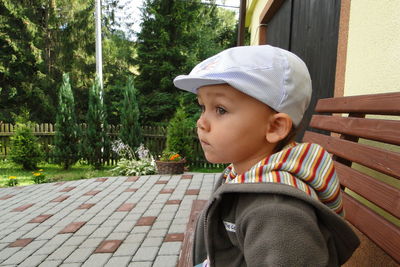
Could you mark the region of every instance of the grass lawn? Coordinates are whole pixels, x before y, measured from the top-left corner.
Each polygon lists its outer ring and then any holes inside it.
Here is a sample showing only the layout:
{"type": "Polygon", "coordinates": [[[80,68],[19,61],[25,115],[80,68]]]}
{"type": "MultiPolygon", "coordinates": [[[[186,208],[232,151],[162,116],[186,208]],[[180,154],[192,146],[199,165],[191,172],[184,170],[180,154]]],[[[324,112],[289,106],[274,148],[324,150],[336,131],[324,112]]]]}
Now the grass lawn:
{"type": "MultiPolygon", "coordinates": [[[[38,165],[38,170],[44,170],[40,171],[46,176],[46,178],[49,182],[68,181],[90,178],[98,177],[113,176],[111,170],[114,166],[107,166],[100,170],[93,170],[91,166],[88,165],[76,164],[68,170],[63,170],[59,165],[53,164],[44,163],[38,165]]],[[[0,187],[6,187],[10,176],[15,176],[18,181],[18,186],[23,186],[27,185],[34,184],[33,179],[33,172],[37,171],[28,171],[24,170],[19,166],[14,164],[10,161],[5,160],[0,162],[0,187]]]]}
{"type": "MultiPolygon", "coordinates": [[[[18,186],[22,186],[34,184],[33,177],[33,173],[39,171],[44,174],[48,182],[68,181],[91,178],[117,176],[110,171],[116,166],[106,166],[101,170],[95,170],[90,166],[77,163],[68,170],[63,170],[59,165],[44,163],[38,165],[38,169],[35,171],[28,171],[24,170],[19,166],[8,160],[0,160],[0,187],[6,187],[10,176],[15,176],[18,182],[18,186]]],[[[193,172],[209,173],[222,172],[224,168],[192,168],[188,171],[193,172]]]]}

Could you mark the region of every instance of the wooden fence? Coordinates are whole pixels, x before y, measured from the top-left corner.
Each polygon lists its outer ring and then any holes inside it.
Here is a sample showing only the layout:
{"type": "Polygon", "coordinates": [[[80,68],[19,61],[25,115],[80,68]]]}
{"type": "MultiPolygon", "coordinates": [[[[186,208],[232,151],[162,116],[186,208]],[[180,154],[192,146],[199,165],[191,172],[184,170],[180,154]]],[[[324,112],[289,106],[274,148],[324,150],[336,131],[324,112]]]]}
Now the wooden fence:
{"type": "MultiPolygon", "coordinates": [[[[166,137],[166,127],[156,126],[142,126],[142,132],[144,140],[144,144],[150,151],[152,155],[156,157],[161,154],[165,147],[166,137]]],[[[34,126],[32,130],[33,134],[37,137],[45,154],[47,162],[52,162],[53,160],[51,153],[50,153],[54,144],[55,128],[53,124],[47,123],[42,123],[34,126]]],[[[207,168],[210,167],[222,167],[222,164],[214,164],[208,163],[205,159],[195,131],[195,128],[188,134],[194,138],[192,138],[193,142],[192,146],[194,150],[191,159],[190,166],[207,168]]],[[[6,159],[11,149],[10,142],[10,137],[15,133],[15,126],[7,123],[0,123],[0,158],[6,159]]],[[[120,125],[110,125],[108,131],[111,141],[117,140],[120,128],[120,125]]],[[[118,160],[118,156],[114,153],[109,159],[105,159],[105,163],[108,165],[114,165],[118,160]]]]}

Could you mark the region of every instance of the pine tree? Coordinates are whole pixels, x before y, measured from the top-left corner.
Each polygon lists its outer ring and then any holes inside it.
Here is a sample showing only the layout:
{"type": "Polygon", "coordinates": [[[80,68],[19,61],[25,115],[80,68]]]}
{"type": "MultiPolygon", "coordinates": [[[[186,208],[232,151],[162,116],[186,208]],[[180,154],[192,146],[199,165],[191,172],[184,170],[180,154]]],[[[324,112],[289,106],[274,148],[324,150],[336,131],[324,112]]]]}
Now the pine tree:
{"type": "Polygon", "coordinates": [[[59,163],[64,169],[68,169],[72,165],[77,162],[79,158],[79,154],[78,139],[79,138],[78,129],[75,112],[75,108],[74,99],[72,92],[68,74],[63,74],[63,82],[59,90],[58,95],[59,102],[58,105],[58,111],[56,117],[55,149],[54,155],[57,163],[59,163]]]}
{"type": "Polygon", "coordinates": [[[85,140],[83,148],[83,153],[86,158],[91,165],[96,169],[100,169],[102,166],[104,161],[108,158],[110,149],[110,144],[107,132],[108,128],[106,117],[106,112],[103,100],[103,96],[99,79],[96,77],[95,81],[89,92],[89,100],[87,118],[87,126],[85,130],[85,140]]]}
{"type": "Polygon", "coordinates": [[[124,143],[129,145],[133,149],[137,148],[140,144],[142,140],[141,129],[139,122],[139,109],[137,101],[137,92],[134,86],[133,79],[132,77],[129,77],[128,82],[125,88],[124,93],[124,97],[122,105],[121,116],[121,123],[120,138],[124,143]]]}
{"type": "MultiPolygon", "coordinates": [[[[139,73],[135,84],[141,94],[139,101],[141,109],[141,121],[150,124],[169,121],[178,105],[178,100],[181,92],[174,87],[173,80],[179,74],[187,73],[200,61],[226,48],[231,42],[225,42],[219,25],[223,18],[231,18],[225,14],[219,13],[214,1],[210,1],[210,4],[205,4],[200,0],[183,1],[179,0],[145,0],[142,11],[141,31],[138,35],[137,42],[137,64],[139,68],[139,73]]],[[[231,22],[224,24],[227,28],[235,29],[231,22]]]]}

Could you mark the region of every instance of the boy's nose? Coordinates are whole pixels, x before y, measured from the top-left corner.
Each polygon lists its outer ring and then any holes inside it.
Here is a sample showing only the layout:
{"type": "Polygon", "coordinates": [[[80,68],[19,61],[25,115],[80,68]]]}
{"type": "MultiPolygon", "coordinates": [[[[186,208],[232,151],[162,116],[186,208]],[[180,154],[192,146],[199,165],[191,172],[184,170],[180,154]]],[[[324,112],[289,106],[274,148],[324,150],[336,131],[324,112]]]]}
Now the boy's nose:
{"type": "Polygon", "coordinates": [[[209,125],[209,124],[204,115],[203,113],[197,121],[197,125],[198,129],[202,130],[203,131],[209,131],[210,126],[209,125]]]}

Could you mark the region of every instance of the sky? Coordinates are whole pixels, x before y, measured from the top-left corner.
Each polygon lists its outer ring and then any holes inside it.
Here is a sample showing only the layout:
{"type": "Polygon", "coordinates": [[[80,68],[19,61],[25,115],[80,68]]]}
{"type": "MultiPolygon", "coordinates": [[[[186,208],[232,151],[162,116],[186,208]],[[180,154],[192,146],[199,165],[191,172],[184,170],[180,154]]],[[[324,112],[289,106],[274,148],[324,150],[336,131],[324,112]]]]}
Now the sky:
{"type": "MultiPolygon", "coordinates": [[[[140,12],[139,8],[143,6],[143,0],[120,0],[121,5],[126,3],[126,7],[120,14],[116,15],[122,20],[126,20],[127,14],[131,15],[129,22],[133,22],[133,28],[135,32],[139,32],[140,30],[140,12]]],[[[216,0],[216,3],[220,5],[224,5],[228,6],[239,7],[240,5],[240,0],[216,0]]],[[[237,8],[230,8],[228,9],[234,10],[238,13],[239,9],[237,8]]],[[[202,0],[203,2],[207,2],[207,0],[202,0]]]]}

